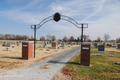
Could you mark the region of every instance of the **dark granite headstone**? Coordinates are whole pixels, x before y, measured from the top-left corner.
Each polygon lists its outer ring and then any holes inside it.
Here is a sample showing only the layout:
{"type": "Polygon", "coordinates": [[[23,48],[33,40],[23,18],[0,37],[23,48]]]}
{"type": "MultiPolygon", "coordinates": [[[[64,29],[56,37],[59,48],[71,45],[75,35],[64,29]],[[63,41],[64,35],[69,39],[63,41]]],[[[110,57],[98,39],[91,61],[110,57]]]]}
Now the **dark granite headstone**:
{"type": "Polygon", "coordinates": [[[105,53],[104,48],[105,48],[104,45],[99,45],[98,47],[98,51],[96,52],[101,53],[105,53]]]}
{"type": "Polygon", "coordinates": [[[118,49],[120,49],[120,44],[118,44],[118,49]]]}
{"type": "Polygon", "coordinates": [[[6,46],[7,44],[7,42],[3,42],[3,45],[1,46],[6,46]]]}
{"type": "Polygon", "coordinates": [[[97,43],[94,43],[94,48],[98,48],[97,43]]]}
{"type": "Polygon", "coordinates": [[[116,62],[117,65],[120,65],[120,62],[116,62]]]}
{"type": "Polygon", "coordinates": [[[109,44],[106,45],[109,46],[109,44]]]}
{"type": "Polygon", "coordinates": [[[110,44],[109,46],[111,47],[113,45],[110,44]]]}
{"type": "Polygon", "coordinates": [[[7,45],[3,43],[2,47],[3,46],[5,46],[7,45]]]}
{"type": "Polygon", "coordinates": [[[94,46],[97,46],[97,43],[94,43],[94,46]]]}
{"type": "Polygon", "coordinates": [[[99,45],[98,47],[98,51],[104,51],[104,45],[99,45]]]}

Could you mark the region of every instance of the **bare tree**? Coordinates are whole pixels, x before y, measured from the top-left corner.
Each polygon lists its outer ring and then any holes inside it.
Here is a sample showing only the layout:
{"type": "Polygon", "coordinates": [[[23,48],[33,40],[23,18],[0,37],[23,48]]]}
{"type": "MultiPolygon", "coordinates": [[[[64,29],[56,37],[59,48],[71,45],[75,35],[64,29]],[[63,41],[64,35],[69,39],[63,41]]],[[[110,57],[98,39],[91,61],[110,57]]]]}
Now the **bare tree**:
{"type": "Polygon", "coordinates": [[[0,34],[0,40],[2,40],[4,36],[3,34],[0,34]]]}
{"type": "Polygon", "coordinates": [[[83,35],[84,42],[85,40],[86,42],[89,38],[89,35],[83,35]]]}
{"type": "Polygon", "coordinates": [[[67,37],[65,35],[63,38],[63,41],[67,41],[67,37]]]}
{"type": "Polygon", "coordinates": [[[104,38],[103,36],[105,42],[109,41],[107,40],[110,39],[110,35],[108,34],[104,34],[104,38]]]}
{"type": "Polygon", "coordinates": [[[90,40],[89,39],[89,35],[86,35],[86,41],[90,40]]]}
{"type": "Polygon", "coordinates": [[[45,41],[45,37],[43,36],[41,36],[40,39],[41,41],[45,41]]]}
{"type": "Polygon", "coordinates": [[[33,36],[31,34],[31,39],[29,40],[34,40],[33,36]]]}
{"type": "Polygon", "coordinates": [[[28,36],[26,35],[20,35],[8,34],[2,35],[4,34],[0,34],[0,39],[4,40],[2,39],[7,40],[27,40],[28,38],[28,36]]]}
{"type": "Polygon", "coordinates": [[[91,42],[91,40],[89,39],[86,41],[91,42]]]}
{"type": "Polygon", "coordinates": [[[50,40],[48,41],[52,40],[52,38],[51,34],[47,34],[46,36],[46,40],[50,40]]]}
{"type": "Polygon", "coordinates": [[[24,36],[21,36],[20,41],[21,39],[22,37],[22,40],[27,40],[28,37],[26,35],[22,35],[24,36]]]}
{"type": "Polygon", "coordinates": [[[74,41],[74,37],[72,35],[70,38],[70,41],[74,41]]]}
{"type": "Polygon", "coordinates": [[[55,42],[56,38],[53,34],[51,37],[53,42],[54,40],[55,42]]]}

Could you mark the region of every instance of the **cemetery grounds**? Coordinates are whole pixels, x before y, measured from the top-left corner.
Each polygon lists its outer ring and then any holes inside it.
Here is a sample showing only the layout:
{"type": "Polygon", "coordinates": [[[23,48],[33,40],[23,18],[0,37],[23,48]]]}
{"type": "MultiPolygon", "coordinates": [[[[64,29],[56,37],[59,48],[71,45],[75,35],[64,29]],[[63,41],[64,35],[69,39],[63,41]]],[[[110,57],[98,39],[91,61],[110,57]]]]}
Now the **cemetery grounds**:
{"type": "Polygon", "coordinates": [[[83,66],[79,64],[80,62],[80,52],[76,54],[73,58],[70,59],[72,60],[69,60],[65,67],[62,68],[61,71],[55,74],[52,80],[60,80],[58,79],[63,80],[120,80],[120,65],[115,64],[116,62],[120,62],[120,50],[118,50],[118,49],[106,46],[105,47],[105,52],[107,53],[103,54],[105,53],[97,53],[98,49],[96,47],[95,49],[93,45],[91,45],[91,51],[92,51],[94,52],[90,53],[90,64],[89,68],[88,66],[83,66]],[[115,51],[115,53],[113,54],[109,54],[110,51],[115,51]],[[108,57],[108,55],[114,55],[114,57],[108,57]],[[102,54],[102,56],[95,56],[98,54],[102,54]]]}
{"type": "MultiPolygon", "coordinates": [[[[47,47],[44,48],[43,47],[44,44],[41,42],[39,40],[37,45],[36,43],[36,50],[35,59],[34,56],[34,52],[33,53],[33,58],[32,58],[28,60],[23,60],[22,57],[22,45],[21,43],[18,47],[17,44],[13,45],[9,45],[11,46],[7,48],[11,51],[6,51],[6,47],[2,46],[3,42],[5,42],[9,43],[14,42],[16,43],[18,41],[12,40],[1,40],[0,43],[0,69],[10,70],[13,69],[24,67],[30,65],[34,63],[42,60],[51,56],[58,54],[67,50],[69,50],[76,47],[81,46],[79,45],[67,46],[69,45],[65,44],[65,48],[64,49],[60,47],[60,49],[53,49],[47,48],[52,46],[50,45],[52,44],[47,44],[47,47]],[[14,46],[14,48],[11,47],[14,46]],[[49,50],[49,51],[46,50],[50,49],[49,50]],[[39,47],[40,46],[42,47],[39,47]]],[[[57,43],[57,47],[61,46],[61,44],[58,45],[57,43]]],[[[30,41],[28,42],[32,42],[34,41],[30,41]]],[[[34,48],[34,45],[33,43],[33,47],[34,48]]],[[[33,49],[33,51],[35,50],[33,49]]]]}

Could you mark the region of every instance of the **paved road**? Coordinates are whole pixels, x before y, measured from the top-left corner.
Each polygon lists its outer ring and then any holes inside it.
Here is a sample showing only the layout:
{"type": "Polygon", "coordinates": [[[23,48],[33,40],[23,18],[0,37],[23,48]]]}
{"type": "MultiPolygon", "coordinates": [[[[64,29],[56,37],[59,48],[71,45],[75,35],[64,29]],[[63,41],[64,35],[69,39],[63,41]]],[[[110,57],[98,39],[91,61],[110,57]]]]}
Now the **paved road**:
{"type": "Polygon", "coordinates": [[[0,70],[0,80],[51,80],[54,74],[59,71],[62,67],[64,67],[67,62],[76,54],[80,51],[80,47],[75,48],[61,53],[56,55],[43,60],[36,63],[33,63],[33,64],[23,68],[19,69],[15,69],[7,71],[8,70],[0,70]],[[49,62],[49,65],[47,67],[50,69],[41,69],[40,66],[42,67],[46,64],[48,64],[49,62]]]}

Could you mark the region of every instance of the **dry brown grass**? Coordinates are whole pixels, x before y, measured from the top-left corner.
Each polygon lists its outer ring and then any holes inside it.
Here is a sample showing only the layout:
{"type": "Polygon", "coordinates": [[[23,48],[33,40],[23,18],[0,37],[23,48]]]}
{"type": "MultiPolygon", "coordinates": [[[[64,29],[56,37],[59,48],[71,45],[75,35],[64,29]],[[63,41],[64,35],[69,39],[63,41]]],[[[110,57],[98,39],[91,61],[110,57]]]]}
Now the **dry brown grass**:
{"type": "Polygon", "coordinates": [[[105,51],[111,51],[120,52],[120,50],[119,50],[115,48],[105,48],[105,51]]]}
{"type": "Polygon", "coordinates": [[[58,72],[56,73],[55,73],[53,78],[51,79],[54,80],[73,80],[70,76],[66,75],[62,74],[64,73],[58,72]]]}

